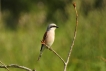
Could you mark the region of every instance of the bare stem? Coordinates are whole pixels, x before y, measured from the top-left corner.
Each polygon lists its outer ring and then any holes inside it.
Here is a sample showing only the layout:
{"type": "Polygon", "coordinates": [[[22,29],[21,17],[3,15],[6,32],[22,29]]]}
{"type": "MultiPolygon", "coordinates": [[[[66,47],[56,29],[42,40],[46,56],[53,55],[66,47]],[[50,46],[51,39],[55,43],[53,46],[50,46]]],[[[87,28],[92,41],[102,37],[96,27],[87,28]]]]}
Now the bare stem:
{"type": "Polygon", "coordinates": [[[65,64],[65,62],[63,58],[54,50],[50,47],[45,44],[44,45],[55,54],[61,59],[64,64],[65,64]]]}
{"type": "Polygon", "coordinates": [[[0,62],[4,67],[4,68],[8,70],[6,71],[10,71],[5,64],[0,61],[0,62]]]}
{"type": "MultiPolygon", "coordinates": [[[[20,66],[16,64],[9,64],[11,65],[6,65],[7,68],[18,68],[28,71],[35,71],[37,70],[33,70],[24,66],[20,66]]],[[[1,65],[0,68],[5,68],[5,65],[1,65]]]]}
{"type": "Polygon", "coordinates": [[[102,57],[98,57],[105,62],[106,62],[106,59],[102,57]]]}
{"type": "Polygon", "coordinates": [[[76,4],[74,2],[73,4],[76,14],[76,24],[74,33],[74,37],[72,41],[72,46],[71,44],[70,48],[67,59],[64,66],[64,71],[66,71],[68,63],[69,63],[69,61],[72,51],[74,44],[76,36],[78,23],[78,14],[76,8],[76,4]]]}

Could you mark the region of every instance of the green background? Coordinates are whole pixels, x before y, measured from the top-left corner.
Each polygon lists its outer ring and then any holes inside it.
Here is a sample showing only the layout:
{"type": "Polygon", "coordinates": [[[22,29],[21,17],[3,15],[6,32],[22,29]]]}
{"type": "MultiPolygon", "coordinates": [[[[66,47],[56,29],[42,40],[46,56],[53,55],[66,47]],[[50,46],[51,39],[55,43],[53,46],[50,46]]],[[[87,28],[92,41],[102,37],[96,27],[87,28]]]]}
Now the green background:
{"type": "MultiPolygon", "coordinates": [[[[71,47],[75,27],[76,21],[76,17],[74,8],[72,5],[73,1],[74,3],[75,1],[79,16],[78,17],[78,21],[79,23],[77,31],[77,35],[73,49],[67,69],[67,71],[106,71],[106,61],[105,61],[101,59],[103,58],[106,60],[106,9],[106,1],[104,0],[34,0],[5,0],[1,0],[0,15],[0,61],[1,61],[7,65],[12,64],[16,64],[28,67],[32,69],[36,69],[38,71],[63,71],[64,66],[61,60],[54,54],[51,51],[47,50],[44,51],[40,61],[37,61],[38,55],[39,55],[42,37],[45,31],[48,24],[53,23],[51,22],[56,23],[59,27],[59,29],[56,29],[56,38],[54,43],[52,47],[56,52],[62,56],[65,61],[66,59],[69,51],[70,45],[71,47]]],[[[20,69],[10,68],[10,71],[25,71],[20,69]]],[[[0,69],[0,71],[6,71],[8,70],[2,69],[0,69]]]]}

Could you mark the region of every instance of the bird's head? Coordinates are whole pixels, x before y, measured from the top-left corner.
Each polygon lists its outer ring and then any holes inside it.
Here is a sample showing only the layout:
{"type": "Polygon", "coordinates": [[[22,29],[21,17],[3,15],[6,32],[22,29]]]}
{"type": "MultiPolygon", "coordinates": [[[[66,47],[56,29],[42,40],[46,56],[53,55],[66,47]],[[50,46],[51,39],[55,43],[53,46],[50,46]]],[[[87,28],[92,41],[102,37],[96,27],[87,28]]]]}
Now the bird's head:
{"type": "Polygon", "coordinates": [[[57,28],[59,28],[56,24],[52,23],[48,25],[47,30],[53,29],[54,30],[57,28]]]}

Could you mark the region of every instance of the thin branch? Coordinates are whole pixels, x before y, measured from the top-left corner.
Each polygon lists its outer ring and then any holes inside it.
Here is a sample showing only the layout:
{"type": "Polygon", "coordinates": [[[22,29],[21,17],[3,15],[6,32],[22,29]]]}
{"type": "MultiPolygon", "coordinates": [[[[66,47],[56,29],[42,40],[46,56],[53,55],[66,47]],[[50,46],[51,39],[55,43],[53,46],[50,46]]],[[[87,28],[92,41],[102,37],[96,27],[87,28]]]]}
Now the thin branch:
{"type": "Polygon", "coordinates": [[[65,63],[64,59],[56,52],[51,48],[49,49],[56,54],[62,61],[64,63],[65,63]]]}
{"type": "Polygon", "coordinates": [[[78,14],[76,8],[76,4],[74,2],[73,4],[76,14],[76,24],[74,33],[74,37],[72,41],[72,46],[71,44],[70,48],[66,62],[65,61],[64,71],[66,71],[67,66],[69,62],[69,61],[72,51],[74,44],[76,36],[78,23],[78,14]]]}
{"type": "Polygon", "coordinates": [[[4,68],[8,70],[6,71],[10,71],[5,64],[0,61],[0,62],[4,67],[4,68]]]}
{"type": "Polygon", "coordinates": [[[106,59],[102,57],[98,57],[105,62],[106,62],[106,59]]]}
{"type": "Polygon", "coordinates": [[[63,58],[54,50],[50,47],[45,44],[44,45],[55,54],[61,59],[64,64],[65,64],[65,62],[63,58]]]}
{"type": "MultiPolygon", "coordinates": [[[[18,68],[28,71],[35,71],[37,70],[33,70],[24,66],[20,66],[16,64],[9,64],[11,65],[6,65],[7,68],[18,68]]],[[[5,68],[5,65],[1,65],[0,68],[5,68]]]]}

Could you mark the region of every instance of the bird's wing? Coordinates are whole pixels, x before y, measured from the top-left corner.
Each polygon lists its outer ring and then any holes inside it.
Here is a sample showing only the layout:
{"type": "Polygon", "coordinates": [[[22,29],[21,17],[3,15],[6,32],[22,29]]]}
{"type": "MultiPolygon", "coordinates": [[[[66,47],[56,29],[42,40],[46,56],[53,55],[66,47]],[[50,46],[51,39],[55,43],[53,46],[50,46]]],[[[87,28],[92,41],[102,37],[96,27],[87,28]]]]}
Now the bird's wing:
{"type": "Polygon", "coordinates": [[[43,40],[41,41],[45,42],[45,40],[47,37],[47,33],[46,31],[43,37],[43,40]]]}
{"type": "MultiPolygon", "coordinates": [[[[45,39],[47,38],[47,33],[46,31],[43,37],[43,41],[42,39],[41,43],[45,43],[45,39]]],[[[41,45],[41,50],[40,51],[44,50],[43,49],[44,44],[41,45]]]]}
{"type": "MultiPolygon", "coordinates": [[[[40,56],[39,54],[38,60],[39,60],[41,56],[44,49],[44,44],[42,44],[41,47],[40,52],[40,56]]],[[[45,43],[45,39],[47,38],[47,33],[46,31],[43,37],[43,41],[42,39],[41,43],[45,43]]]]}

